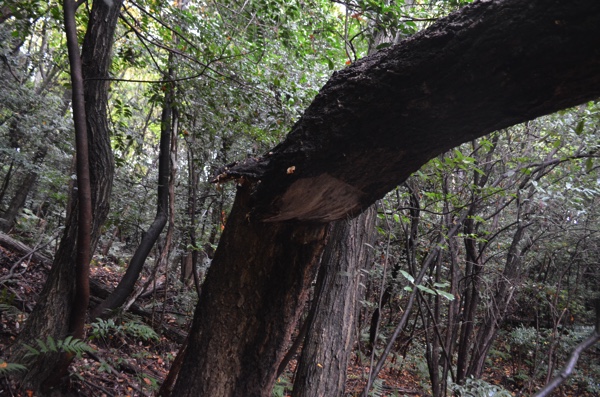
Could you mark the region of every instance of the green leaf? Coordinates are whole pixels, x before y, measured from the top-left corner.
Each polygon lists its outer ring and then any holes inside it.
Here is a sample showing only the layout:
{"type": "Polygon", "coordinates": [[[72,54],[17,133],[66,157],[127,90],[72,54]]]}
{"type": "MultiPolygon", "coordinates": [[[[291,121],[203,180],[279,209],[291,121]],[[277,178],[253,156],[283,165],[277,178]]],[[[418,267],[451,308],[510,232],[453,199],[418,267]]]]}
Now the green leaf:
{"type": "Polygon", "coordinates": [[[412,276],[407,272],[403,270],[400,270],[400,272],[409,282],[414,284],[414,277],[412,276]]]}
{"type": "Polygon", "coordinates": [[[581,135],[582,134],[585,122],[584,120],[580,120],[576,127],[575,128],[575,132],[577,135],[581,135]]]}
{"type": "Polygon", "coordinates": [[[329,70],[334,70],[335,68],[334,62],[329,58],[327,58],[327,61],[329,70]]]}
{"type": "Polygon", "coordinates": [[[47,340],[48,349],[53,352],[57,352],[58,350],[56,344],[54,340],[55,339],[48,335],[47,340]]]}
{"type": "Polygon", "coordinates": [[[447,292],[439,290],[436,290],[437,293],[450,301],[453,301],[455,299],[454,295],[451,294],[447,292]]]}
{"type": "Polygon", "coordinates": [[[26,344],[22,345],[28,350],[28,353],[24,356],[27,357],[36,356],[40,354],[41,352],[33,347],[26,344]]]}
{"type": "Polygon", "coordinates": [[[0,375],[3,375],[2,376],[17,372],[23,372],[27,370],[28,369],[24,366],[20,364],[13,363],[9,363],[0,359],[0,375]]]}
{"type": "Polygon", "coordinates": [[[377,50],[385,48],[390,47],[392,44],[388,42],[383,43],[379,44],[376,48],[377,50]]]}
{"type": "Polygon", "coordinates": [[[44,341],[40,339],[36,339],[36,341],[39,347],[40,347],[40,351],[43,353],[47,353],[49,350],[44,341]]]}
{"type": "Polygon", "coordinates": [[[590,173],[593,168],[593,159],[594,158],[590,157],[586,160],[586,166],[585,164],[586,170],[586,172],[590,173]]]}
{"type": "Polygon", "coordinates": [[[436,293],[435,291],[423,285],[417,285],[417,288],[422,291],[427,293],[435,295],[436,293]]]}
{"type": "Polygon", "coordinates": [[[59,341],[59,348],[64,348],[70,346],[71,342],[71,340],[74,338],[70,335],[63,340],[65,341],[59,341]]]}

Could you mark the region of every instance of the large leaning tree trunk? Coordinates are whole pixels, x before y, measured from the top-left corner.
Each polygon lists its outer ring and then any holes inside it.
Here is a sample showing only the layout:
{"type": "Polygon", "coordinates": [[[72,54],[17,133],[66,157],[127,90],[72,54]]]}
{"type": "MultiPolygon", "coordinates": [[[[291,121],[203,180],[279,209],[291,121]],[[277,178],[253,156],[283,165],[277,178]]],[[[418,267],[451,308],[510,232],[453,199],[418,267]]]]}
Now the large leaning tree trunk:
{"type": "MultiPolygon", "coordinates": [[[[306,333],[293,384],[293,397],[330,396],[343,396],[345,391],[347,364],[354,343],[358,297],[361,280],[361,270],[369,267],[372,257],[369,246],[372,248],[376,218],[374,205],[355,218],[338,220],[332,224],[328,243],[324,249],[314,291],[314,299],[304,327],[306,333]]],[[[386,32],[372,26],[373,40],[369,44],[368,55],[373,54],[378,46],[386,41],[397,42],[394,38],[387,37],[386,32]]]]}
{"type": "Polygon", "coordinates": [[[499,0],[474,3],[397,45],[378,52],[334,74],[297,123],[285,141],[260,158],[228,167],[217,180],[236,179],[239,186],[237,197],[205,283],[189,337],[183,365],[173,392],[173,396],[269,396],[284,346],[297,319],[325,241],[328,222],[358,214],[433,157],[461,143],[505,127],[600,97],[600,3],[596,0],[561,1],[549,0],[499,0]]]}
{"type": "MultiPolygon", "coordinates": [[[[95,250],[100,234],[100,229],[106,218],[109,208],[109,201],[114,171],[114,162],[111,149],[107,115],[108,81],[114,32],[123,0],[101,1],[93,2],[81,55],[84,90],[86,122],[89,150],[89,165],[93,218],[91,228],[91,252],[95,250]]],[[[70,332],[70,324],[75,297],[76,275],[75,267],[77,254],[77,230],[78,218],[77,211],[72,210],[66,222],[66,226],[47,281],[33,311],[28,318],[24,328],[11,350],[11,360],[18,362],[26,362],[28,371],[22,380],[23,386],[33,390],[38,390],[54,382],[53,373],[57,363],[61,361],[62,354],[40,354],[32,360],[23,358],[27,352],[23,344],[36,345],[35,339],[51,337],[55,340],[63,340],[70,332]]],[[[75,194],[73,202],[77,207],[77,199],[75,194]]]]}

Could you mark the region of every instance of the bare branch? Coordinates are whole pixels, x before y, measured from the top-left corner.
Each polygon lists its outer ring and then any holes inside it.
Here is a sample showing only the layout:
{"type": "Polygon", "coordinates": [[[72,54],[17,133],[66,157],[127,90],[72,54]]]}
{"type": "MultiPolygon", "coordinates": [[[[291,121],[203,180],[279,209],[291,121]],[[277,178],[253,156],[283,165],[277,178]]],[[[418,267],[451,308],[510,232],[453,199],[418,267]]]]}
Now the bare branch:
{"type": "Polygon", "coordinates": [[[544,397],[549,396],[551,392],[559,386],[571,375],[574,370],[580,355],[585,351],[600,341],[600,299],[596,299],[595,305],[596,307],[596,320],[595,329],[593,333],[576,347],[572,352],[562,371],[542,389],[533,396],[535,397],[544,397]]]}

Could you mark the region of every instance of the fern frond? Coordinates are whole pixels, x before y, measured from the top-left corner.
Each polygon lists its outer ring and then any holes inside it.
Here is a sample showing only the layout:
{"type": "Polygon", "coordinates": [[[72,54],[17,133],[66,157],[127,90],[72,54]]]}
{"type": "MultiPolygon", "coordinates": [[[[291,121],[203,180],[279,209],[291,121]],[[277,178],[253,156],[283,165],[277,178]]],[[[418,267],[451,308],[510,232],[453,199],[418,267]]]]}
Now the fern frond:
{"type": "MultiPolygon", "coordinates": [[[[36,343],[37,343],[39,348],[42,353],[47,353],[49,350],[47,345],[44,341],[40,339],[36,339],[36,343]]],[[[47,338],[51,338],[50,336],[47,338]]]]}
{"type": "Polygon", "coordinates": [[[9,363],[5,361],[1,360],[0,361],[0,376],[4,376],[10,374],[10,373],[21,372],[26,371],[27,368],[23,365],[14,363],[9,363]]]}
{"type": "Polygon", "coordinates": [[[139,323],[131,321],[124,324],[123,329],[124,333],[136,338],[142,339],[144,341],[148,342],[152,340],[156,341],[160,340],[159,335],[150,327],[144,324],[139,323]]]}
{"type": "Polygon", "coordinates": [[[370,394],[374,397],[379,397],[383,396],[385,392],[384,385],[384,381],[381,379],[375,379],[372,386],[372,390],[370,394]]]}
{"type": "Polygon", "coordinates": [[[48,336],[46,341],[48,348],[48,350],[54,352],[58,352],[59,349],[58,349],[54,339],[50,336],[48,336]]]}
{"type": "Polygon", "coordinates": [[[61,350],[71,354],[75,354],[78,358],[85,352],[94,352],[94,349],[82,340],[68,336],[65,340],[61,341],[61,350]]]}
{"type": "Polygon", "coordinates": [[[38,355],[42,353],[38,350],[29,345],[25,344],[23,344],[24,348],[28,350],[28,353],[24,355],[26,356],[24,357],[30,357],[38,355]]]}
{"type": "Polygon", "coordinates": [[[0,303],[0,313],[3,313],[8,316],[15,316],[21,313],[21,311],[16,307],[12,305],[4,303],[0,303]]]}
{"type": "Polygon", "coordinates": [[[24,357],[30,357],[51,352],[57,353],[58,352],[64,352],[73,354],[79,357],[85,352],[94,352],[94,349],[82,340],[68,336],[63,340],[55,340],[52,336],[48,336],[45,343],[42,339],[36,339],[37,348],[26,344],[23,346],[29,351],[24,357]]]}

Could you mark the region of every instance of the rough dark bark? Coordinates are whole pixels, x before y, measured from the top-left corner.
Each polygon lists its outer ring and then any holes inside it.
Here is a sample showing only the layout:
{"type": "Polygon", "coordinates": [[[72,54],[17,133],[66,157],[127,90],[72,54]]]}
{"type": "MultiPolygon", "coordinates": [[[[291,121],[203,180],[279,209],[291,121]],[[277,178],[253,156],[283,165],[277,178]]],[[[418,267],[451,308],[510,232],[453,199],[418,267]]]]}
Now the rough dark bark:
{"type": "MultiPolygon", "coordinates": [[[[83,73],[86,122],[88,136],[90,177],[93,213],[94,217],[91,229],[91,251],[95,250],[100,234],[100,229],[106,218],[109,208],[109,199],[114,171],[114,162],[111,149],[107,115],[107,103],[109,83],[106,79],[111,62],[111,52],[114,34],[122,0],[114,0],[111,2],[95,1],[92,6],[81,55],[83,73]]],[[[77,211],[72,210],[66,221],[65,230],[55,257],[51,271],[34,310],[29,317],[17,341],[11,348],[11,358],[17,362],[27,362],[28,371],[22,380],[23,385],[33,390],[39,390],[41,386],[52,374],[55,366],[61,359],[61,355],[44,354],[36,357],[33,362],[23,358],[27,351],[23,347],[23,343],[35,345],[36,338],[51,336],[56,340],[62,340],[68,335],[75,296],[75,264],[77,253],[77,211]]],[[[76,198],[73,202],[73,208],[78,207],[76,198]]]]}
{"type": "Polygon", "coordinates": [[[107,111],[110,81],[108,80],[112,57],[112,49],[117,21],[124,0],[112,0],[110,1],[94,1],[88,23],[88,27],[82,47],[82,58],[87,121],[90,153],[90,173],[94,219],[92,227],[92,251],[94,251],[99,237],[99,232],[105,221],[109,212],[114,173],[114,160],[110,138],[110,128],[108,122],[107,111]]]}
{"type": "Polygon", "coordinates": [[[326,226],[319,224],[358,214],[431,158],[456,145],[501,128],[599,97],[600,91],[600,1],[580,0],[571,2],[540,0],[501,0],[474,3],[402,43],[368,57],[333,75],[293,129],[287,139],[263,157],[227,168],[217,180],[237,179],[242,185],[207,277],[196,313],[182,369],[172,396],[269,396],[282,349],[307,292],[309,279],[324,244],[326,226]]]}
{"type": "MultiPolygon", "coordinates": [[[[72,102],[76,149],[77,198],[78,204],[77,231],[76,241],[77,251],[74,266],[74,275],[73,300],[68,321],[68,334],[79,339],[83,339],[86,316],[90,294],[89,283],[91,252],[91,240],[92,210],[88,142],[85,108],[83,74],[77,35],[77,29],[75,15],[78,4],[69,0],[65,0],[63,4],[65,32],[68,52],[72,90],[72,102]]],[[[46,394],[54,388],[67,373],[68,368],[74,357],[73,353],[59,352],[54,365],[45,371],[45,379],[41,379],[41,393],[46,394]]]]}
{"type": "Polygon", "coordinates": [[[372,244],[375,215],[375,211],[373,207],[354,220],[341,220],[334,223],[329,237],[330,241],[324,251],[315,296],[317,303],[314,316],[311,320],[298,366],[292,396],[297,397],[304,397],[322,396],[339,397],[344,396],[347,364],[355,334],[356,306],[361,278],[361,270],[372,255],[371,249],[368,244],[372,244]]]}
{"type": "Polygon", "coordinates": [[[183,364],[171,396],[270,396],[278,364],[285,352],[284,348],[305,303],[325,239],[328,224],[308,224],[247,222],[250,187],[242,184],[238,189],[236,200],[206,279],[196,311],[183,364]]]}
{"type": "Polygon", "coordinates": [[[243,177],[261,181],[254,193],[253,215],[267,221],[299,220],[330,221],[358,213],[397,185],[429,159],[459,144],[499,129],[596,98],[600,95],[600,51],[599,2],[592,0],[581,0],[572,2],[507,0],[476,2],[397,45],[365,58],[334,74],[296,124],[287,139],[263,157],[230,167],[218,179],[243,177]]]}

